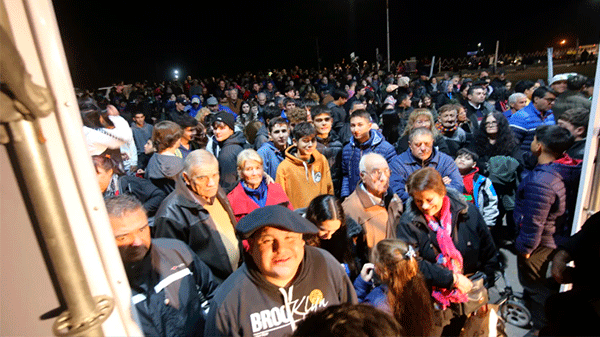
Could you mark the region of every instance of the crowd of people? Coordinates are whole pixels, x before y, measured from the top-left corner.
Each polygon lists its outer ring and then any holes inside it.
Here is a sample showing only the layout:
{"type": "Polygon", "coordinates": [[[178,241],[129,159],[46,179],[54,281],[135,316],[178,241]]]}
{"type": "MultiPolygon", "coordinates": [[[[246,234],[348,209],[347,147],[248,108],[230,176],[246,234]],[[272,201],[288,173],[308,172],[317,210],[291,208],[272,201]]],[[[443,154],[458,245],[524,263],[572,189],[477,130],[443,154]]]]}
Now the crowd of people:
{"type": "MultiPolygon", "coordinates": [[[[471,312],[467,305],[475,274],[481,274],[492,286],[498,266],[499,248],[511,249],[517,256],[519,279],[524,289],[524,299],[532,315],[531,334],[561,332],[561,315],[554,312],[552,322],[547,320],[545,304],[582,298],[556,299],[558,283],[546,278],[547,269],[557,250],[575,249],[570,236],[586,138],[593,82],[576,73],[556,75],[546,87],[542,80],[511,82],[502,71],[492,79],[486,70],[473,79],[450,74],[429,78],[424,74],[387,73],[365,65],[336,66],[319,72],[296,69],[200,80],[192,79],[155,84],[115,85],[107,95],[97,92],[79,92],[80,106],[86,140],[131,288],[137,321],[146,335],[183,336],[242,336],[327,335],[326,329],[359,335],[358,331],[378,329],[385,335],[458,336],[471,312]]],[[[551,271],[559,282],[567,281],[563,269],[551,271]]],[[[588,282],[589,298],[598,298],[598,290],[588,282]]],[[[563,252],[562,263],[572,258],[563,252]]]]}

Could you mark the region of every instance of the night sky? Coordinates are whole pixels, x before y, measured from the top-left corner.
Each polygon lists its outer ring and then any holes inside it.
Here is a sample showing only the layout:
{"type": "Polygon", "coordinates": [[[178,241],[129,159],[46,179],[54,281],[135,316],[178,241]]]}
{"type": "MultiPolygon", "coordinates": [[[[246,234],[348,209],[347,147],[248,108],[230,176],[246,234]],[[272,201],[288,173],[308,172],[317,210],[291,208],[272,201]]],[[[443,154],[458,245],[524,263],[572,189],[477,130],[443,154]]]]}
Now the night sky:
{"type": "MultiPolygon", "coordinates": [[[[75,87],[89,88],[107,86],[122,80],[128,83],[145,80],[165,80],[177,67],[183,76],[198,78],[278,68],[317,68],[317,43],[323,67],[329,67],[345,58],[353,51],[363,60],[374,61],[376,48],[386,57],[386,13],[385,0],[376,0],[230,1],[184,1],[144,2],[123,0],[85,1],[53,0],[54,7],[75,87]]],[[[600,39],[600,0],[550,1],[425,1],[406,1],[390,0],[391,60],[415,57],[463,57],[480,42],[488,53],[494,53],[496,40],[500,40],[500,53],[541,51],[550,46],[558,47],[558,41],[565,39],[574,47],[578,37],[580,45],[597,43],[600,39]]]]}

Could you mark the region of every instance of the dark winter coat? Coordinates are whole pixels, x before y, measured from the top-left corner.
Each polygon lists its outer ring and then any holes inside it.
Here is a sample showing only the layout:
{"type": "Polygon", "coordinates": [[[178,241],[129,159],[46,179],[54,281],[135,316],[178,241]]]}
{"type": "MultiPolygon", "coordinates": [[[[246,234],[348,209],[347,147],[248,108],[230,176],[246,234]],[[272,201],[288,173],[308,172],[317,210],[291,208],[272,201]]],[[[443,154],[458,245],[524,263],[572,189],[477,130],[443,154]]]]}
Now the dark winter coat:
{"type": "MultiPolygon", "coordinates": [[[[497,251],[487,225],[475,205],[466,202],[463,195],[449,188],[447,194],[451,203],[450,209],[452,216],[452,238],[455,246],[463,258],[463,270],[465,275],[481,271],[492,278],[497,265],[497,251]]],[[[436,238],[436,233],[429,228],[424,216],[414,204],[411,197],[407,203],[407,207],[396,228],[396,233],[398,238],[416,247],[422,259],[419,263],[419,267],[428,285],[444,288],[450,288],[453,284],[453,272],[437,263],[437,258],[441,251],[436,238]]]]}
{"type": "Polygon", "coordinates": [[[582,167],[582,160],[572,159],[568,155],[564,155],[563,157],[553,162],[551,165],[561,176],[566,190],[566,204],[565,213],[556,220],[556,227],[555,240],[558,245],[571,236],[571,232],[577,200],[580,178],[582,167]]]}
{"type": "Polygon", "coordinates": [[[459,191],[463,191],[463,180],[453,159],[444,153],[442,153],[434,147],[431,155],[428,160],[423,161],[413,156],[410,149],[399,155],[390,163],[391,176],[390,177],[390,188],[405,202],[409,197],[405,187],[406,181],[411,174],[419,169],[427,167],[433,167],[439,172],[442,177],[448,177],[453,181],[447,186],[459,191]]]}
{"type": "Polygon", "coordinates": [[[219,163],[220,185],[228,194],[238,183],[237,170],[237,155],[243,150],[246,143],[246,140],[242,132],[238,131],[222,142],[219,142],[219,146],[220,150],[217,158],[219,163]]]}
{"type": "MultiPolygon", "coordinates": [[[[155,216],[155,237],[174,238],[185,242],[199,256],[201,260],[209,266],[213,274],[220,282],[229,276],[233,271],[227,251],[215,224],[207,210],[195,200],[191,192],[180,177],[177,181],[176,190],[164,200],[155,216]]],[[[219,201],[227,212],[234,227],[237,223],[233,211],[223,190],[219,189],[215,201],[219,201]]],[[[240,243],[240,257],[243,247],[240,243]]]]}
{"type": "Polygon", "coordinates": [[[141,261],[124,265],[132,292],[132,304],[136,307],[139,321],[143,332],[146,336],[203,336],[204,325],[209,301],[213,296],[218,285],[209,269],[188,246],[179,240],[165,239],[153,239],[148,253],[141,261]]]}
{"type": "Polygon", "coordinates": [[[515,247],[518,253],[523,255],[530,254],[538,247],[542,246],[554,249],[556,246],[553,236],[556,229],[555,225],[556,219],[565,212],[566,204],[566,191],[562,176],[553,168],[551,164],[544,164],[542,165],[537,165],[525,178],[519,185],[516,196],[516,203],[513,215],[516,224],[519,229],[519,233],[515,242],[515,247]]]}
{"type": "Polygon", "coordinates": [[[330,167],[330,170],[335,193],[338,198],[340,195],[342,183],[342,171],[341,167],[343,146],[336,134],[332,131],[326,139],[321,138],[317,136],[317,150],[326,157],[330,167]]]}
{"type": "Polygon", "coordinates": [[[157,187],[148,180],[134,176],[130,176],[125,175],[118,178],[120,194],[121,193],[132,195],[136,197],[142,204],[147,213],[148,216],[154,216],[160,205],[167,195],[165,192],[157,187]]]}

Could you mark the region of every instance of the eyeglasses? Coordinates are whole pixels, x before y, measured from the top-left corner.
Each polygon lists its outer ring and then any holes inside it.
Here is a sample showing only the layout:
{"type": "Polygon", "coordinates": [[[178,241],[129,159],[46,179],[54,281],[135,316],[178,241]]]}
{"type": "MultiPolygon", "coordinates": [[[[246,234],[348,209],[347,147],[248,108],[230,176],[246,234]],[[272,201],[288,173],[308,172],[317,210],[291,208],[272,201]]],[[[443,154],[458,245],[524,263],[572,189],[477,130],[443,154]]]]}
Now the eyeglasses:
{"type": "Polygon", "coordinates": [[[543,99],[550,103],[554,102],[556,99],[554,98],[543,97],[543,99]]]}
{"type": "Polygon", "coordinates": [[[316,123],[329,122],[333,119],[330,117],[326,117],[324,118],[315,118],[313,121],[316,123]]]}
{"type": "Polygon", "coordinates": [[[374,180],[378,180],[381,179],[382,176],[389,177],[391,174],[391,172],[389,168],[385,168],[385,169],[378,170],[380,169],[375,169],[368,173],[374,180]]]}
{"type": "Polygon", "coordinates": [[[498,122],[496,121],[489,121],[491,122],[487,122],[486,121],[485,126],[494,126],[498,124],[498,122]]]}

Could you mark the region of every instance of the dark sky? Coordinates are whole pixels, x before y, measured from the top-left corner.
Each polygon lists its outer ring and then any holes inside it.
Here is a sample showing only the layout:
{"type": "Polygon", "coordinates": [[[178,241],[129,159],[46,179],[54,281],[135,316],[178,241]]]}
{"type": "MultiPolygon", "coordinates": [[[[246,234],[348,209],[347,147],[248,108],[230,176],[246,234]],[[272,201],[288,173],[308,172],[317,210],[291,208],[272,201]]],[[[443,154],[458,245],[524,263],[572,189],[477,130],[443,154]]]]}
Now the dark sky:
{"type": "MultiPolygon", "coordinates": [[[[386,56],[386,15],[385,0],[377,0],[223,1],[188,1],[170,0],[161,2],[122,0],[85,1],[53,0],[54,6],[75,87],[101,87],[123,80],[127,82],[165,79],[177,67],[184,76],[202,77],[278,68],[290,68],[296,65],[305,68],[317,68],[317,42],[323,66],[330,66],[355,51],[362,60],[374,61],[376,47],[386,56]]],[[[494,53],[496,40],[500,40],[500,53],[541,51],[565,38],[574,46],[578,37],[581,45],[596,43],[600,40],[600,0],[550,1],[426,1],[406,1],[390,0],[391,59],[395,60],[415,57],[464,57],[478,42],[482,43],[486,53],[494,53]]]]}

